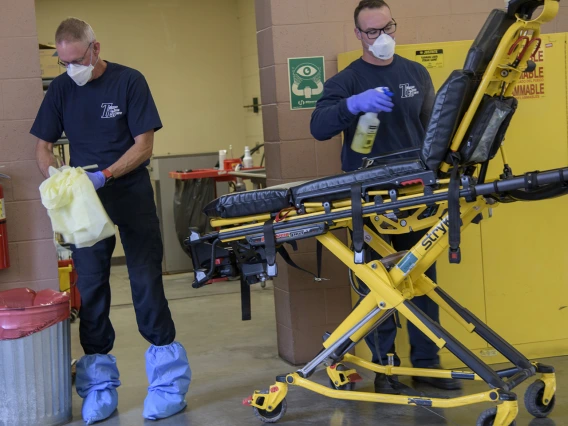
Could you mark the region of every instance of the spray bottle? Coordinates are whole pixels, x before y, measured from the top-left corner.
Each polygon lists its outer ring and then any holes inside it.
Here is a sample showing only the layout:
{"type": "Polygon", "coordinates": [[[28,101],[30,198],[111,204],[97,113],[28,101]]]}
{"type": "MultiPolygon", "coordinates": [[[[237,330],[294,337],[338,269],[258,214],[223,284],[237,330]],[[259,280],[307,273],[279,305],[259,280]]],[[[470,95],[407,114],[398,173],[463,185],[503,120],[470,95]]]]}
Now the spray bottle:
{"type": "MultiPolygon", "coordinates": [[[[371,153],[381,120],[378,119],[378,113],[369,112],[360,117],[353,140],[351,145],[351,149],[356,152],[363,154],[367,154],[371,153]]],[[[384,88],[376,88],[377,91],[385,93],[384,88]]],[[[387,88],[387,94],[390,94],[387,88]]]]}
{"type": "Polygon", "coordinates": [[[254,163],[253,164],[253,159],[250,153],[250,150],[248,146],[245,146],[245,153],[243,159],[243,165],[244,169],[249,169],[253,167],[254,163]]]}
{"type": "Polygon", "coordinates": [[[224,163],[226,159],[227,150],[219,150],[219,170],[224,170],[224,163]]]}

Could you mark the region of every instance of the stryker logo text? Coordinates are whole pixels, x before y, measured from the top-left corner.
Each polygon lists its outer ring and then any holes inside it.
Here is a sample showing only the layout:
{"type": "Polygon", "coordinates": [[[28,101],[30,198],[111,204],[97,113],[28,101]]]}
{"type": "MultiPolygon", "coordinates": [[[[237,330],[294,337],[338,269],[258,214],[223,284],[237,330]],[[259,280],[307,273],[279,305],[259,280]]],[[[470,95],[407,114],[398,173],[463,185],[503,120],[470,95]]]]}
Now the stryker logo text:
{"type": "Polygon", "coordinates": [[[449,218],[450,217],[446,216],[439,225],[438,225],[430,232],[425,236],[421,243],[422,246],[425,247],[425,250],[429,250],[437,240],[443,236],[448,232],[449,226],[449,218]]]}

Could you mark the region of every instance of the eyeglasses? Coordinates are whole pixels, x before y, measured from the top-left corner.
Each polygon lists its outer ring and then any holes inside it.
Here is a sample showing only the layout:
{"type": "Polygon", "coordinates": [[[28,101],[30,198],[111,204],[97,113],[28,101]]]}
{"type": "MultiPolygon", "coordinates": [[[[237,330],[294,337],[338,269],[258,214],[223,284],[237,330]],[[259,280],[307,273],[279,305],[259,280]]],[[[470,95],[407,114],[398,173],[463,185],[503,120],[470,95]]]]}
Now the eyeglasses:
{"type": "Polygon", "coordinates": [[[365,31],[360,28],[358,28],[359,31],[366,34],[368,38],[372,40],[376,39],[383,33],[390,35],[396,32],[397,24],[395,20],[393,19],[388,25],[381,29],[372,29],[365,31]]]}
{"type": "Polygon", "coordinates": [[[64,62],[60,60],[58,60],[58,64],[63,67],[66,68],[71,64],[76,65],[82,65],[85,59],[87,53],[91,46],[94,42],[90,42],[82,58],[76,60],[71,62],[64,62]]]}

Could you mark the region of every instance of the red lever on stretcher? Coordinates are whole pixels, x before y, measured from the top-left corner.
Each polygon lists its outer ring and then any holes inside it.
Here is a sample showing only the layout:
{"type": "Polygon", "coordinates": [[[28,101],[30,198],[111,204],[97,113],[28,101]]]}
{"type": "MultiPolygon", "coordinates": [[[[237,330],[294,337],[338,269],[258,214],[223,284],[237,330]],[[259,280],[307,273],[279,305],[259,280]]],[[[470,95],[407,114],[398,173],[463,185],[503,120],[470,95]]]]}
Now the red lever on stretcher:
{"type": "Polygon", "coordinates": [[[525,41],[525,45],[515,60],[513,64],[514,67],[518,66],[521,60],[528,50],[535,42],[537,45],[530,57],[533,58],[540,48],[542,41],[540,38],[529,39],[529,36],[520,36],[511,47],[509,51],[510,56],[518,47],[522,41],[525,41]]]}

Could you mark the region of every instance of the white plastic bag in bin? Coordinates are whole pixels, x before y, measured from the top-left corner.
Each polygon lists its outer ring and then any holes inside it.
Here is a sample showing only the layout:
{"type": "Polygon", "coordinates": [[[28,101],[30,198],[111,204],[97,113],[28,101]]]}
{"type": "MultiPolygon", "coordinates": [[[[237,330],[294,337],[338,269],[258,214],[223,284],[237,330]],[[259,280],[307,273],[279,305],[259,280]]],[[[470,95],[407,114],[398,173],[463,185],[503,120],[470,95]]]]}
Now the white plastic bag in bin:
{"type": "Polygon", "coordinates": [[[65,166],[60,169],[49,168],[50,177],[39,186],[42,203],[47,210],[51,221],[53,231],[62,235],[65,242],[73,244],[78,248],[90,247],[98,242],[115,235],[115,227],[103,206],[91,182],[83,169],[65,166]]]}

